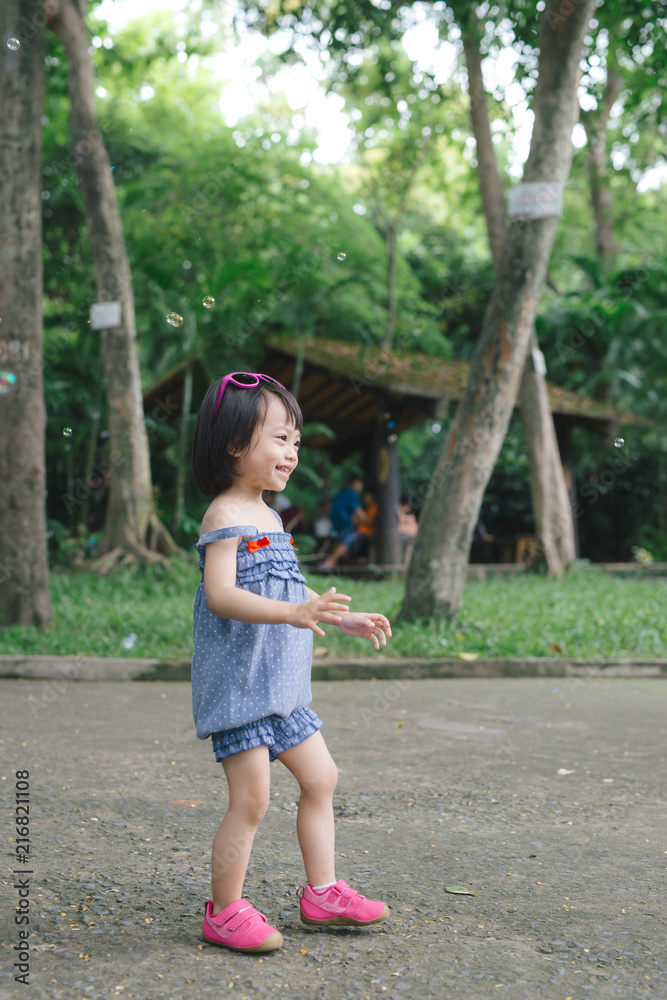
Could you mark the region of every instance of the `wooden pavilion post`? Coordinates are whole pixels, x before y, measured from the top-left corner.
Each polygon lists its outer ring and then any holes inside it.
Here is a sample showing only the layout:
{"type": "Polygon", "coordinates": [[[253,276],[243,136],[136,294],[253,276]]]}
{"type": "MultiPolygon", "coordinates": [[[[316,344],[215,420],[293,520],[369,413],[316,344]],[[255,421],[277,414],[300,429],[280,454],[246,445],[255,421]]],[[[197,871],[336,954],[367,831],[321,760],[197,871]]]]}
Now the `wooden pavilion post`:
{"type": "Polygon", "coordinates": [[[400,546],[398,534],[398,518],[399,486],[396,421],[391,411],[390,399],[382,393],[377,393],[376,423],[372,449],[375,492],[378,509],[375,537],[376,563],[381,566],[396,565],[400,562],[400,546]]]}

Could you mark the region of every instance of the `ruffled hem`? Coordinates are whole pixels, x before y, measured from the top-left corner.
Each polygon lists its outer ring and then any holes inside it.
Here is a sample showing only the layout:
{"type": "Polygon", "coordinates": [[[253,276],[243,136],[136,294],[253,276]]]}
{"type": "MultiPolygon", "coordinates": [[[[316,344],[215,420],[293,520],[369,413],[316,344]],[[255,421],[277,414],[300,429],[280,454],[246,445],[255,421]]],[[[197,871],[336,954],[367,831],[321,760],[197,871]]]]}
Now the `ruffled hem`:
{"type": "Polygon", "coordinates": [[[305,584],[307,580],[296,566],[290,566],[283,568],[271,564],[263,563],[265,564],[249,567],[245,569],[239,566],[237,568],[237,581],[239,586],[243,586],[265,580],[271,577],[283,580],[290,580],[305,584]]]}
{"type": "MultiPolygon", "coordinates": [[[[237,583],[242,586],[273,577],[285,580],[292,580],[305,584],[306,580],[299,568],[291,537],[284,532],[268,532],[261,537],[270,541],[252,552],[248,551],[248,542],[258,540],[252,538],[241,541],[237,551],[237,583]]],[[[195,545],[200,555],[198,570],[203,573],[205,561],[205,546],[199,542],[195,545]]]]}
{"type": "Polygon", "coordinates": [[[269,756],[271,761],[275,760],[278,754],[297,745],[318,731],[323,725],[322,721],[309,707],[297,709],[287,718],[273,715],[242,726],[212,734],[212,747],[218,762],[233,754],[265,745],[269,748],[269,756]]]}

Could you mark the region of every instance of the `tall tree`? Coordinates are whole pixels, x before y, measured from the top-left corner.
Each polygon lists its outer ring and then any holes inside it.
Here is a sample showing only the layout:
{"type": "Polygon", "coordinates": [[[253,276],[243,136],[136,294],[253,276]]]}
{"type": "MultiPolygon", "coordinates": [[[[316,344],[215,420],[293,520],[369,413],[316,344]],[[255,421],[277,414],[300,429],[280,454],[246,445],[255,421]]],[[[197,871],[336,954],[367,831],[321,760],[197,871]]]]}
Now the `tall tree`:
{"type": "Polygon", "coordinates": [[[44,97],[44,0],[6,0],[0,6],[0,230],[0,334],[0,490],[0,624],[45,625],[51,617],[46,538],[44,433],[45,421],[42,374],[41,121],[44,97]]]}
{"type": "MultiPolygon", "coordinates": [[[[437,614],[456,615],[460,606],[470,543],[485,489],[501,446],[517,395],[557,224],[556,216],[512,222],[506,238],[504,253],[471,367],[470,377],[431,482],[432,490],[422,512],[419,532],[408,571],[405,596],[399,617],[410,619],[437,614]]],[[[547,0],[539,25],[539,73],[534,96],[534,123],[530,149],[523,176],[524,182],[566,182],[572,157],[571,134],[575,119],[575,101],[583,37],[592,14],[594,0],[564,7],[561,0],[547,0]]]]}
{"type": "Polygon", "coordinates": [[[621,125],[619,138],[626,147],[625,155],[636,163],[636,174],[664,154],[664,91],[665,49],[667,41],[667,4],[661,0],[648,5],[637,0],[617,0],[613,3],[600,5],[585,45],[580,106],[580,116],[587,138],[586,155],[595,228],[595,253],[602,272],[608,272],[621,248],[614,233],[615,219],[609,158],[609,136],[613,124],[621,125]]]}
{"type": "Polygon", "coordinates": [[[441,167],[442,151],[436,143],[444,131],[443,91],[430,76],[418,73],[398,43],[382,41],[375,46],[372,59],[365,60],[344,85],[335,86],[347,98],[361,178],[361,190],[369,204],[372,219],[386,246],[387,320],[380,344],[386,351],[392,348],[399,318],[399,301],[397,291],[397,267],[400,253],[399,240],[411,196],[425,166],[441,167]]]}
{"type": "Polygon", "coordinates": [[[95,266],[98,301],[121,301],[121,325],[104,331],[103,338],[106,385],[109,408],[111,455],[111,488],[101,551],[105,556],[104,567],[128,554],[147,561],[159,559],[158,551],[167,554],[179,551],[154,512],[148,443],[143,413],[143,402],[137,353],[134,302],[131,277],[109,157],[98,124],[94,94],[94,71],[89,52],[90,37],[85,18],[87,6],[85,0],[64,0],[54,3],[48,24],[61,39],[67,55],[71,118],[72,144],[76,154],[77,170],[86,211],[95,266]]]}
{"type": "MultiPolygon", "coordinates": [[[[530,480],[537,539],[536,553],[532,563],[535,569],[545,561],[550,574],[561,574],[576,555],[574,529],[570,503],[543,371],[534,361],[539,347],[534,327],[530,337],[530,347],[521,379],[518,397],[531,473],[530,480]]],[[[495,156],[482,71],[481,32],[475,6],[467,3],[455,3],[454,10],[461,27],[470,98],[470,112],[477,153],[477,168],[490,246],[496,271],[500,270],[506,239],[506,215],[503,185],[495,156]]]]}

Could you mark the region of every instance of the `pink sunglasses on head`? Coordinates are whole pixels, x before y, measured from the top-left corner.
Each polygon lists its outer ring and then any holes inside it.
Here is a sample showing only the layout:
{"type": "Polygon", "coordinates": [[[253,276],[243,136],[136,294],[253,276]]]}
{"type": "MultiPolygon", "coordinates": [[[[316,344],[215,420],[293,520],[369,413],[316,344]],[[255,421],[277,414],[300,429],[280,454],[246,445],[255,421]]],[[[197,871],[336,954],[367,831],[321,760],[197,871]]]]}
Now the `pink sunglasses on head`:
{"type": "Polygon", "coordinates": [[[271,382],[285,389],[282,384],[272,377],[257,373],[235,372],[227,375],[223,378],[219,388],[213,414],[213,418],[216,416],[226,387],[229,382],[239,388],[248,388],[260,386],[260,380],[271,382]],[[250,380],[248,381],[238,381],[239,378],[250,380]]]}

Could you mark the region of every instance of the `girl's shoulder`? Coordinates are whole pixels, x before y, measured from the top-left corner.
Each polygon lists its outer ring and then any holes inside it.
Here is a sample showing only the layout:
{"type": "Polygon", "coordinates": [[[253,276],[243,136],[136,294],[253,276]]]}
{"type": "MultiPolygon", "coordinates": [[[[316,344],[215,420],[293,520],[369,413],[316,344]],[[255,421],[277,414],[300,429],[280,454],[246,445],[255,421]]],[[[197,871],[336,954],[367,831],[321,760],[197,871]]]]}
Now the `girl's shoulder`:
{"type": "Polygon", "coordinates": [[[210,505],[205,514],[201,524],[201,537],[211,532],[235,527],[240,525],[254,527],[258,533],[274,532],[283,529],[282,521],[277,513],[262,501],[260,506],[222,495],[214,500],[210,505]]]}

